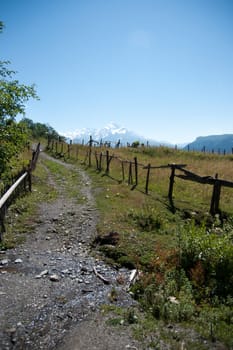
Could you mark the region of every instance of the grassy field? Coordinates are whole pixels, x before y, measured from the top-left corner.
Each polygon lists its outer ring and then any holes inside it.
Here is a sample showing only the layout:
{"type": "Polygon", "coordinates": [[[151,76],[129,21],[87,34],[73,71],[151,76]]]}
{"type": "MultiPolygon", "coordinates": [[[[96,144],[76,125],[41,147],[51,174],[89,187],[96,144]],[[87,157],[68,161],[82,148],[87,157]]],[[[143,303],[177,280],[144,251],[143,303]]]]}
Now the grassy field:
{"type": "MultiPolygon", "coordinates": [[[[117,243],[99,245],[98,248],[106,258],[113,264],[137,269],[140,277],[132,288],[135,298],[139,300],[147,316],[147,321],[153,319],[153,325],[173,323],[180,326],[191,328],[201,336],[216,344],[217,340],[223,343],[225,349],[233,349],[233,217],[233,188],[221,188],[220,213],[213,217],[209,213],[213,186],[183,180],[175,177],[172,204],[168,198],[169,180],[171,173],[171,168],[151,169],[148,194],[145,193],[147,171],[144,167],[150,164],[154,167],[164,166],[173,163],[186,165],[186,169],[201,176],[214,176],[218,173],[218,178],[233,181],[233,156],[187,152],[165,148],[131,148],[109,149],[110,164],[108,174],[106,170],[106,149],[92,148],[90,157],[88,146],[72,145],[67,161],[76,162],[84,166],[92,178],[96,193],[96,200],[101,216],[98,226],[99,237],[108,237],[113,232],[118,238],[117,243]],[[138,184],[134,188],[135,180],[134,164],[136,156],[138,164],[138,184]],[[100,152],[102,152],[101,169],[97,169],[100,165],[100,152]],[[130,177],[130,162],[132,162],[132,172],[130,177]]],[[[194,345],[189,344],[190,349],[206,348],[196,340],[194,345]]]]}

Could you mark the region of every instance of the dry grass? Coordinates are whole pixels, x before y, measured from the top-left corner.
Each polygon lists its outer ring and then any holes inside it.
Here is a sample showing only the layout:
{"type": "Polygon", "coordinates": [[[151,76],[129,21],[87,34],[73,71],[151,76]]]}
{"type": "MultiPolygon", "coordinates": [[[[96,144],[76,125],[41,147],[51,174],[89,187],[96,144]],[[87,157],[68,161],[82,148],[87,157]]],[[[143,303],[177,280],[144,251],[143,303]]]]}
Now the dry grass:
{"type": "MultiPolygon", "coordinates": [[[[208,154],[179,151],[162,147],[157,148],[144,148],[134,149],[130,148],[108,149],[110,156],[115,155],[110,163],[110,171],[109,175],[113,181],[128,184],[130,161],[132,162],[132,172],[133,182],[135,182],[134,165],[134,158],[137,157],[138,165],[138,182],[137,191],[145,192],[147,169],[143,169],[143,165],[159,166],[173,163],[180,164],[187,164],[186,169],[201,176],[209,176],[214,177],[218,173],[218,178],[233,182],[233,177],[232,156],[224,156],[213,154],[208,154]],[[124,162],[124,175],[122,169],[122,164],[121,160],[128,161],[128,163],[124,162]]],[[[207,211],[209,210],[212,193],[212,186],[200,184],[175,178],[175,182],[173,195],[174,195],[175,206],[179,207],[186,203],[193,209],[207,211]]],[[[158,196],[162,198],[166,198],[168,194],[170,171],[170,168],[164,169],[151,169],[150,173],[149,188],[149,194],[152,196],[158,196]]],[[[229,188],[222,188],[221,195],[221,209],[228,212],[232,212],[233,208],[233,198],[232,193],[233,189],[229,188]]],[[[78,153],[79,162],[85,161],[86,165],[89,165],[89,158],[87,157],[88,147],[77,145],[72,145],[70,157],[74,162],[78,153]]],[[[106,169],[106,148],[92,148],[91,167],[96,168],[95,151],[98,155],[98,160],[101,151],[103,155],[102,160],[102,175],[106,169]]],[[[182,172],[176,171],[177,175],[182,172]]]]}

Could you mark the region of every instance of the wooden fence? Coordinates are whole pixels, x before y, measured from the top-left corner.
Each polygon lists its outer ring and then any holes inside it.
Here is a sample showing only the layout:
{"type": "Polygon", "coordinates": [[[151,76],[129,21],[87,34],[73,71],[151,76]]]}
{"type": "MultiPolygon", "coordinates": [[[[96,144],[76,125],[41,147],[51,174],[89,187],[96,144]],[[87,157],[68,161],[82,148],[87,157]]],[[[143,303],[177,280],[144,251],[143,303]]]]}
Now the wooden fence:
{"type": "Polygon", "coordinates": [[[26,170],[25,167],[23,170],[19,172],[17,176],[15,181],[9,189],[7,189],[0,199],[0,243],[2,240],[2,236],[5,231],[5,226],[4,224],[6,212],[11,203],[12,203],[13,199],[17,197],[22,191],[26,191],[27,189],[31,192],[32,187],[31,174],[34,169],[35,169],[38,158],[40,151],[40,142],[32,153],[32,157],[26,170]]]}
{"type": "MultiPolygon", "coordinates": [[[[220,205],[221,188],[224,187],[233,188],[233,182],[224,180],[218,178],[218,173],[215,177],[209,176],[201,176],[186,169],[187,164],[177,164],[173,163],[165,165],[154,166],[150,164],[147,165],[139,163],[137,157],[134,157],[133,160],[123,160],[113,154],[110,154],[110,150],[107,148],[103,151],[98,152],[98,148],[93,147],[93,142],[90,142],[89,147],[81,145],[74,145],[76,148],[76,160],[81,160],[79,150],[83,150],[85,153],[82,162],[89,167],[93,166],[94,161],[97,172],[103,172],[103,175],[112,176],[111,174],[110,167],[113,160],[118,161],[120,169],[119,173],[121,173],[121,178],[115,179],[119,182],[123,182],[126,181],[131,186],[131,190],[133,190],[138,186],[139,180],[139,167],[147,171],[146,172],[144,188],[145,194],[149,193],[150,174],[152,170],[161,169],[170,169],[170,173],[168,185],[168,191],[167,196],[172,207],[173,205],[173,194],[175,179],[176,177],[180,179],[195,182],[201,184],[207,184],[213,186],[210,204],[209,211],[213,216],[220,213],[220,205]]],[[[55,153],[57,157],[70,158],[71,150],[73,146],[72,144],[62,144],[56,143],[49,149],[55,153]]]]}

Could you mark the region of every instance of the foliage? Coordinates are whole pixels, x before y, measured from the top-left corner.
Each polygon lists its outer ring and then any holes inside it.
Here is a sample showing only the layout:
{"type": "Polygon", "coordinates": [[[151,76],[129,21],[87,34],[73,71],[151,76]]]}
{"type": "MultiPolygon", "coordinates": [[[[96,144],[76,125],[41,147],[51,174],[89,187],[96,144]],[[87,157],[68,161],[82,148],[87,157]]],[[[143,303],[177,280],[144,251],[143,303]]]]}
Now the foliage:
{"type": "Polygon", "coordinates": [[[30,131],[32,138],[36,139],[41,138],[46,138],[56,139],[58,140],[59,138],[63,140],[65,138],[63,138],[49,125],[37,122],[35,123],[30,119],[25,117],[20,121],[20,125],[22,125],[24,126],[30,131]]]}
{"type": "Polygon", "coordinates": [[[233,277],[232,273],[233,269],[233,246],[232,244],[233,230],[226,232],[223,227],[222,231],[218,230],[215,234],[216,227],[213,227],[212,230],[207,230],[204,224],[200,227],[196,226],[193,222],[184,226],[179,233],[180,251],[180,262],[190,279],[196,291],[196,296],[198,299],[207,298],[212,298],[216,296],[224,298],[228,296],[233,296],[233,277]]]}
{"type": "Polygon", "coordinates": [[[25,103],[31,98],[37,98],[34,86],[27,86],[23,84],[20,84],[18,80],[13,79],[13,76],[16,72],[8,69],[9,61],[1,61],[0,64],[0,119],[0,123],[4,125],[8,120],[12,120],[19,114],[25,114],[25,103]]]}
{"type": "Polygon", "coordinates": [[[132,142],[132,143],[131,147],[136,148],[138,148],[140,144],[140,142],[139,141],[136,141],[132,142]]]}
{"type": "MultiPolygon", "coordinates": [[[[18,125],[15,121],[17,115],[25,113],[25,103],[31,98],[38,98],[36,94],[34,85],[29,86],[22,84],[20,84],[18,80],[14,79],[15,71],[8,69],[9,61],[0,61],[0,141],[0,173],[6,170],[10,159],[23,150],[27,136],[26,129],[22,125],[18,125]]],[[[2,30],[4,24],[0,21],[0,33],[2,30]]]]}
{"type": "Polygon", "coordinates": [[[10,163],[9,163],[12,157],[15,156],[20,153],[25,146],[27,142],[27,134],[26,130],[23,126],[18,124],[13,121],[9,121],[4,127],[0,126],[0,174],[1,174],[5,171],[10,168],[10,163]]]}

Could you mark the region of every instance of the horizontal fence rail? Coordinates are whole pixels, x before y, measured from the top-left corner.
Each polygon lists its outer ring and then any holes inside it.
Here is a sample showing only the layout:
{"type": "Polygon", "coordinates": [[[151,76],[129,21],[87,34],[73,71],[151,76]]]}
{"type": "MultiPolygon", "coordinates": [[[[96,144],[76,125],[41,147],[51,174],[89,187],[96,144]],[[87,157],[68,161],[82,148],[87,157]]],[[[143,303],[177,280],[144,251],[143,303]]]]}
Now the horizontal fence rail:
{"type": "Polygon", "coordinates": [[[15,194],[16,190],[18,190],[23,183],[23,187],[25,191],[26,189],[26,182],[28,182],[28,188],[31,193],[31,188],[32,184],[31,179],[31,172],[35,169],[38,158],[40,151],[40,143],[39,143],[36,148],[33,152],[32,154],[32,158],[29,164],[28,169],[23,172],[21,171],[18,176],[20,176],[18,178],[12,185],[2,196],[0,199],[0,243],[2,240],[2,236],[5,231],[5,224],[4,224],[6,212],[12,201],[12,198],[15,194]]]}
{"type": "Polygon", "coordinates": [[[12,194],[14,191],[23,180],[27,177],[28,173],[29,172],[25,172],[10,188],[3,196],[0,200],[0,211],[2,207],[12,194]]]}

